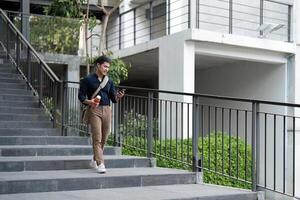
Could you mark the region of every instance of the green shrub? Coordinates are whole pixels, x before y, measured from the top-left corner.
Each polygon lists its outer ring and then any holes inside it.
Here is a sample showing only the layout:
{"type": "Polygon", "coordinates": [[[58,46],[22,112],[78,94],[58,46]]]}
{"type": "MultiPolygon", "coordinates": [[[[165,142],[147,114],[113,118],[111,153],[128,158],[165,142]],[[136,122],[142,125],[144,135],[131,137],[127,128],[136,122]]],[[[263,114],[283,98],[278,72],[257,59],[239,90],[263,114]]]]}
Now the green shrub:
{"type": "MultiPolygon", "coordinates": [[[[69,54],[73,55],[77,54],[79,42],[79,35],[81,23],[79,19],[74,19],[57,17],[43,16],[31,16],[29,21],[30,25],[30,42],[33,47],[39,52],[44,52],[65,54],[69,54]]],[[[14,22],[17,27],[21,28],[21,19],[15,16],[14,22]]]]}
{"type": "MultiPolygon", "coordinates": [[[[225,133],[223,138],[221,133],[215,134],[211,132],[210,136],[205,136],[203,140],[203,155],[204,159],[203,164],[203,174],[204,182],[214,184],[250,189],[252,185],[239,180],[244,180],[251,181],[251,146],[245,143],[244,139],[234,137],[230,137],[225,133]],[[222,167],[222,158],[223,156],[224,168],[224,175],[231,176],[231,178],[218,174],[223,172],[222,167]],[[222,156],[222,139],[223,141],[224,154],[222,156]],[[229,163],[229,149],[231,152],[230,156],[231,158],[229,163]],[[245,165],[246,161],[246,154],[247,156],[247,166],[245,165]],[[210,156],[210,166],[209,163],[209,154],[210,156]],[[231,146],[231,151],[229,147],[229,146],[231,146]],[[215,155],[217,156],[215,160],[215,155]]],[[[157,166],[162,167],[191,170],[192,160],[192,143],[191,139],[184,139],[182,144],[179,140],[167,140],[155,140],[153,147],[154,157],[156,157],[157,162],[157,166]]],[[[126,155],[142,156],[146,156],[146,143],[144,138],[131,136],[123,137],[123,142],[122,153],[126,155]]],[[[198,140],[199,158],[201,158],[202,148],[202,141],[201,138],[198,140]]]]}
{"type": "MultiPolygon", "coordinates": [[[[119,128],[119,132],[122,133],[126,134],[126,136],[132,136],[145,137],[145,134],[147,134],[148,127],[147,129],[148,123],[147,116],[142,114],[137,113],[132,110],[128,111],[125,111],[124,115],[123,124],[120,124],[119,128]]],[[[153,134],[157,133],[158,131],[158,122],[157,118],[153,118],[153,134]]]]}

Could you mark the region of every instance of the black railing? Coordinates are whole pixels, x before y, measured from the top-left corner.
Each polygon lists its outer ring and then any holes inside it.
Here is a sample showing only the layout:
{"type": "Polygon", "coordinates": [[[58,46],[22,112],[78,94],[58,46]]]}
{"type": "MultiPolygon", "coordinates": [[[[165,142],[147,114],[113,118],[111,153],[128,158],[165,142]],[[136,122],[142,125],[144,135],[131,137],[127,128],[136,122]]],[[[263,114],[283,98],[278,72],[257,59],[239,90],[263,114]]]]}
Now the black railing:
{"type": "MultiPolygon", "coordinates": [[[[299,118],[294,113],[300,106],[296,104],[245,99],[207,95],[174,92],[141,88],[127,87],[126,96],[117,104],[113,105],[113,115],[112,132],[110,136],[111,144],[122,146],[124,152],[156,158],[159,166],[170,166],[204,172],[204,181],[212,183],[219,183],[215,180],[227,179],[228,185],[248,188],[254,190],[266,190],[290,196],[295,196],[295,158],[296,154],[295,149],[296,134],[295,123],[299,118]]],[[[78,88],[78,83],[64,82],[64,92],[68,95],[68,100],[64,103],[65,113],[72,113],[71,116],[65,116],[63,125],[67,134],[74,133],[83,135],[88,129],[80,123],[80,105],[77,100],[78,88]]]]}
{"type": "Polygon", "coordinates": [[[51,119],[53,123],[53,127],[57,126],[58,119],[56,118],[60,115],[58,102],[60,102],[58,95],[61,90],[60,81],[58,78],[44,61],[40,57],[39,55],[29,43],[5,14],[0,8],[0,20],[1,34],[0,41],[2,45],[6,51],[8,60],[9,58],[13,64],[13,66],[22,76],[26,81],[29,89],[31,89],[39,102],[45,109],[51,119]]]}

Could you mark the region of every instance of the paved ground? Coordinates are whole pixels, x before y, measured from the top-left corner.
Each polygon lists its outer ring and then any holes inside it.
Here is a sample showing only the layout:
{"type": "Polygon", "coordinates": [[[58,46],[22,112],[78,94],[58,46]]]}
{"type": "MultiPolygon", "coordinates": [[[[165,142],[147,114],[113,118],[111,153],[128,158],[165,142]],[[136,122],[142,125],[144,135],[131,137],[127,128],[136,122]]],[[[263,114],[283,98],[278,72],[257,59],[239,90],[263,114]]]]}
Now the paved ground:
{"type": "Polygon", "coordinates": [[[69,191],[55,192],[31,193],[26,193],[7,195],[0,195],[0,200],[63,200],[92,200],[96,199],[119,200],[127,200],[131,199],[142,200],[169,200],[173,199],[214,200],[252,200],[256,199],[256,194],[246,190],[232,189],[227,188],[223,187],[218,187],[210,185],[196,184],[191,184],[187,185],[178,185],[158,186],[142,187],[122,188],[108,189],[86,190],[69,191]]]}

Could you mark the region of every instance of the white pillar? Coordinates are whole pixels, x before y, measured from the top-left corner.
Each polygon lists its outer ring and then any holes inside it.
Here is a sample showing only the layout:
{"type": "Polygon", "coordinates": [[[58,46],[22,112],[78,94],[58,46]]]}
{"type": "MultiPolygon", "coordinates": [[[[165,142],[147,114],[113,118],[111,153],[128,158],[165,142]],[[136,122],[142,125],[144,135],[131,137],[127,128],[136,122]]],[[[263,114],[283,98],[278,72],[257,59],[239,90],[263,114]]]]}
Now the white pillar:
{"type": "MultiPolygon", "coordinates": [[[[161,41],[159,48],[159,89],[180,92],[191,93],[195,93],[195,54],[194,43],[190,41],[185,41],[181,38],[181,34],[174,37],[169,37],[161,41]]],[[[161,128],[162,136],[167,138],[172,137],[174,140],[178,129],[177,135],[181,136],[182,134],[184,138],[192,137],[192,96],[174,95],[164,93],[160,93],[159,96],[160,99],[172,101],[172,103],[163,101],[160,117],[161,123],[160,122],[161,128]],[[177,110],[176,107],[176,101],[177,105],[177,110]]]]}
{"type": "Polygon", "coordinates": [[[191,41],[185,41],[180,38],[181,35],[177,35],[180,37],[169,37],[161,41],[159,48],[159,89],[164,90],[169,90],[183,92],[189,92],[194,93],[195,89],[194,80],[195,82],[195,52],[194,43],[191,41]]]}

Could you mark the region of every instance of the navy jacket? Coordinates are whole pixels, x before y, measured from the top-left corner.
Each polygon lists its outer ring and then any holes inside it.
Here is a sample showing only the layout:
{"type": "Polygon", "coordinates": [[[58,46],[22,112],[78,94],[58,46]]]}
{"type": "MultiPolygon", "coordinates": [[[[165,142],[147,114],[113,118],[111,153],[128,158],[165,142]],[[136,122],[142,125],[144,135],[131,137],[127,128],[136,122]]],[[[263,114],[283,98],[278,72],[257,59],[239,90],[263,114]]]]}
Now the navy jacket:
{"type": "MultiPolygon", "coordinates": [[[[96,73],[92,73],[84,78],[80,81],[80,87],[78,96],[79,100],[83,103],[84,100],[87,99],[91,99],[91,97],[98,87],[99,87],[100,83],[100,82],[96,73]]],[[[110,105],[110,101],[113,101],[111,102],[116,103],[116,94],[117,92],[114,85],[113,81],[110,79],[109,79],[105,87],[100,90],[98,94],[99,95],[101,96],[100,106],[109,105],[110,105]]]]}

